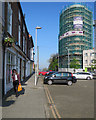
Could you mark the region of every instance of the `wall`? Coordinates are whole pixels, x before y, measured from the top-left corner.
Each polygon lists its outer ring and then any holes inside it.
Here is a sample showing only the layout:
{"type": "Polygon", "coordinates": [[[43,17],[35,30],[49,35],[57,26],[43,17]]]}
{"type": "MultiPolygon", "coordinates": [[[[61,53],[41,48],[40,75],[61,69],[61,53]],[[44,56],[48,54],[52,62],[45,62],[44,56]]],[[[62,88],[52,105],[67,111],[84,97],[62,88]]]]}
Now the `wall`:
{"type": "Polygon", "coordinates": [[[83,53],[83,68],[84,70],[86,66],[87,68],[90,67],[91,69],[91,63],[93,62],[90,62],[94,59],[94,50],[90,49],[92,50],[84,50],[83,53]],[[87,59],[87,63],[85,62],[87,59]],[[87,52],[87,56],[86,54],[87,52]],[[92,55],[90,55],[91,53],[92,55]],[[93,53],[93,54],[92,54],[92,53],[93,53]]]}
{"type": "Polygon", "coordinates": [[[3,71],[2,73],[3,68],[2,70],[3,66],[2,67],[3,60],[2,62],[3,58],[2,59],[3,54],[2,43],[2,2],[0,2],[0,120],[2,117],[2,106],[1,108],[2,104],[2,80],[3,74],[2,76],[3,71]]]}
{"type": "MultiPolygon", "coordinates": [[[[59,68],[58,71],[61,72],[70,72],[74,73],[74,69],[72,68],[67,69],[69,68],[59,68]]],[[[83,72],[83,69],[75,69],[75,73],[78,72],[83,72]]]]}

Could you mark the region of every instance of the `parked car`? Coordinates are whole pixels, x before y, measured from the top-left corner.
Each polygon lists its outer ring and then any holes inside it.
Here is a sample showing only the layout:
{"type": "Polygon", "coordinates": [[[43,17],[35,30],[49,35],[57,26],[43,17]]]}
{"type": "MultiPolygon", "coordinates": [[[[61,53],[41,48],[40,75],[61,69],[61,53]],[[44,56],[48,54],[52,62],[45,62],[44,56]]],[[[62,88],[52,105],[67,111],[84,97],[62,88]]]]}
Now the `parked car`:
{"type": "Polygon", "coordinates": [[[94,70],[93,72],[89,72],[93,75],[93,79],[96,79],[96,72],[94,70]]]}
{"type": "Polygon", "coordinates": [[[38,73],[40,74],[38,75],[44,75],[49,72],[47,71],[42,71],[38,73]]]}
{"type": "Polygon", "coordinates": [[[76,76],[75,78],[71,72],[56,72],[52,74],[51,75],[44,78],[44,85],[46,83],[50,85],[55,82],[63,82],[68,84],[69,86],[72,85],[72,84],[77,82],[76,76]]]}
{"type": "Polygon", "coordinates": [[[91,73],[83,72],[77,72],[79,73],[74,73],[73,76],[74,76],[78,79],[85,79],[89,80],[93,79],[93,75],[91,73]]]}

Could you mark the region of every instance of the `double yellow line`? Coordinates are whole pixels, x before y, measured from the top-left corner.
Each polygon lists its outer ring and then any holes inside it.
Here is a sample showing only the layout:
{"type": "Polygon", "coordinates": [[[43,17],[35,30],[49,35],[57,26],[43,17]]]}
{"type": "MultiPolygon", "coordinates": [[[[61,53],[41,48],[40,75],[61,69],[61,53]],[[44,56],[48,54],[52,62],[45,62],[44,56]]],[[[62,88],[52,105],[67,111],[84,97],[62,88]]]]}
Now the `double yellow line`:
{"type": "Polygon", "coordinates": [[[50,93],[48,87],[44,85],[45,92],[48,99],[49,105],[50,103],[50,108],[55,119],[56,118],[61,118],[61,117],[55,105],[50,93]]]}

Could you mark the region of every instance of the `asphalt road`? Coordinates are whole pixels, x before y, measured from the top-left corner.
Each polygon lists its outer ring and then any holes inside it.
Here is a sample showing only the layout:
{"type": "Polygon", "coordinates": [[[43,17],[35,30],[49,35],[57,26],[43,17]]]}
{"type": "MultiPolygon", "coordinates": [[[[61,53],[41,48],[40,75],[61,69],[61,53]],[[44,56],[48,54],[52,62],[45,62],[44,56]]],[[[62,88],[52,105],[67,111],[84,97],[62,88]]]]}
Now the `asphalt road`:
{"type": "Polygon", "coordinates": [[[58,84],[48,85],[44,85],[47,98],[49,103],[50,111],[50,118],[53,118],[57,116],[59,118],[94,118],[94,80],[79,80],[79,82],[78,80],[76,84],[75,82],[72,86],[68,86],[65,84],[58,84]],[[50,95],[47,95],[48,94],[50,95]]]}

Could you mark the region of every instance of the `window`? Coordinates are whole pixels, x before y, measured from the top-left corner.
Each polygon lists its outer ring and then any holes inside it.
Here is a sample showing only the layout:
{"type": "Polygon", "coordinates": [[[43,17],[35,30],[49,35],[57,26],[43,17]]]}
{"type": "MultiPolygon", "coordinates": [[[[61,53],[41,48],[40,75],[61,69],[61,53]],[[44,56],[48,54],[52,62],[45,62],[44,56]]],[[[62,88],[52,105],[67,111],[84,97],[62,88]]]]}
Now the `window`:
{"type": "Polygon", "coordinates": [[[69,76],[69,73],[63,73],[63,76],[69,76]]]}
{"type": "Polygon", "coordinates": [[[11,6],[8,2],[8,4],[7,17],[7,31],[8,31],[11,36],[12,34],[12,11],[11,6]]]}
{"type": "Polygon", "coordinates": [[[92,56],[92,53],[90,53],[90,56],[92,56]]]}
{"type": "Polygon", "coordinates": [[[27,49],[26,51],[27,47],[27,40],[25,40],[25,55],[26,53],[27,49]]]}
{"type": "Polygon", "coordinates": [[[25,55],[26,53],[27,49],[26,51],[27,47],[27,40],[25,40],[25,55]]]}
{"type": "Polygon", "coordinates": [[[55,74],[57,78],[58,75],[59,76],[61,76],[61,73],[57,73],[55,74]]]}
{"type": "Polygon", "coordinates": [[[23,35],[25,32],[25,25],[23,23],[23,35]]]}
{"type": "Polygon", "coordinates": [[[23,36],[23,50],[25,53],[25,36],[23,36]]]}
{"type": "Polygon", "coordinates": [[[21,39],[21,29],[19,24],[18,31],[18,43],[20,47],[21,39]]]}
{"type": "Polygon", "coordinates": [[[90,60],[90,63],[93,63],[93,60],[90,60]]]}
{"type": "Polygon", "coordinates": [[[86,59],[85,61],[86,65],[88,62],[86,59]]]}
{"type": "Polygon", "coordinates": [[[11,82],[12,80],[12,69],[14,69],[16,67],[15,62],[16,64],[15,58],[16,58],[14,54],[12,54],[9,52],[7,52],[7,57],[6,70],[6,80],[7,84],[11,82]]]}
{"type": "Polygon", "coordinates": [[[86,54],[85,52],[85,56],[88,56],[87,52],[86,54]]]}
{"type": "Polygon", "coordinates": [[[21,21],[21,15],[19,10],[19,21],[21,21]]]}

